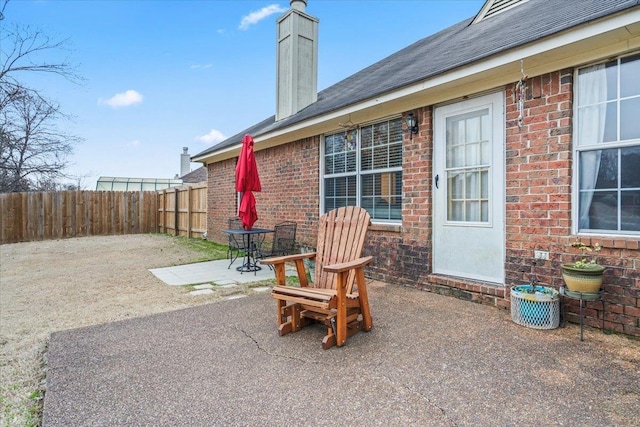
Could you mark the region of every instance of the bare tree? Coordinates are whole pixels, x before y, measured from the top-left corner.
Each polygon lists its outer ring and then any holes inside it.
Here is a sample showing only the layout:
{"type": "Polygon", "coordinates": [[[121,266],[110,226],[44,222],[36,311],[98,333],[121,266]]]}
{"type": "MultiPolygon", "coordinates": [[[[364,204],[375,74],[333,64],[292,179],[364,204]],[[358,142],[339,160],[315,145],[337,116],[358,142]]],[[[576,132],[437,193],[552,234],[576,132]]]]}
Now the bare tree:
{"type": "MultiPolygon", "coordinates": [[[[41,31],[27,26],[15,26],[3,30],[0,35],[0,117],[0,192],[38,190],[41,183],[45,187],[50,187],[55,180],[64,177],[68,157],[80,139],[60,131],[55,125],[70,118],[62,113],[58,104],[42,95],[41,91],[25,85],[20,77],[32,73],[48,73],[60,76],[74,83],[80,83],[83,79],[76,74],[73,65],[67,60],[49,61],[50,53],[65,50],[67,40],[53,40],[41,31]]],[[[4,16],[6,6],[9,0],[5,0],[0,13],[0,21],[4,16]]]]}
{"type": "Polygon", "coordinates": [[[61,133],[55,126],[59,119],[64,119],[57,106],[43,99],[33,92],[23,90],[14,96],[14,100],[2,110],[2,134],[9,137],[3,137],[1,161],[0,166],[6,181],[0,184],[0,192],[25,191],[25,183],[29,183],[27,190],[39,190],[37,182],[45,183],[64,176],[63,170],[67,163],[67,157],[72,151],[73,146],[78,138],[61,133]]]}

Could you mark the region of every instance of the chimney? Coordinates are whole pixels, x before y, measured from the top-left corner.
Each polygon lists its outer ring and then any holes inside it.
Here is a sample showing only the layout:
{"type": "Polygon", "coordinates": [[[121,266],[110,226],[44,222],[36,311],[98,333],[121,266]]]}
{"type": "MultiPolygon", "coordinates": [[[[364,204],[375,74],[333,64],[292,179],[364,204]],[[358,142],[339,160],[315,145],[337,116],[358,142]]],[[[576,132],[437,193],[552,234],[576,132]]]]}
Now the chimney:
{"type": "Polygon", "coordinates": [[[307,0],[290,0],[290,5],[291,9],[297,10],[304,13],[306,8],[307,0]]]}
{"type": "Polygon", "coordinates": [[[188,147],[183,147],[183,153],[181,154],[180,163],[180,177],[184,176],[190,172],[190,162],[191,164],[190,156],[188,153],[188,147]]]}
{"type": "Polygon", "coordinates": [[[318,19],[305,13],[307,0],[290,0],[290,10],[277,20],[277,76],[276,121],[281,120],[295,114],[317,100],[317,83],[318,47],[317,43],[318,33],[318,19]]]}

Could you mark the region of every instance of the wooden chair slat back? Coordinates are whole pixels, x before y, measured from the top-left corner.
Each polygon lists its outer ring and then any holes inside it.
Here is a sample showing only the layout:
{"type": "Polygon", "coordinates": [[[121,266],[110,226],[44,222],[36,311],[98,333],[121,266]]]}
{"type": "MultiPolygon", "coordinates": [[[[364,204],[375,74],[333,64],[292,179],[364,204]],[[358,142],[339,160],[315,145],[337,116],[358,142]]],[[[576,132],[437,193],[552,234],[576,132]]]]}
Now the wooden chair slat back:
{"type": "MultiPolygon", "coordinates": [[[[358,207],[350,206],[332,210],[321,217],[319,223],[318,238],[316,252],[316,264],[314,282],[314,288],[335,289],[336,285],[335,275],[324,272],[323,266],[355,260],[361,256],[367,229],[370,223],[370,215],[366,210],[358,207]]],[[[351,292],[355,279],[355,273],[351,270],[347,282],[347,293],[351,292]]]]}

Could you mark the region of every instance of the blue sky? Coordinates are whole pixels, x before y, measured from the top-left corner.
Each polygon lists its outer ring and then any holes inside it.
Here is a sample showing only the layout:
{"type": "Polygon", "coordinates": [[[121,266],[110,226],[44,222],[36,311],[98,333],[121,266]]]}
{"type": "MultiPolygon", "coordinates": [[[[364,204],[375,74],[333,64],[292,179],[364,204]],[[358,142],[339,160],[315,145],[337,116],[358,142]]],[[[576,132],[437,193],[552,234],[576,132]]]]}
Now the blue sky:
{"type": "MultiPolygon", "coordinates": [[[[59,58],[68,58],[77,65],[77,73],[85,79],[83,85],[75,85],[59,77],[26,75],[22,79],[59,103],[63,112],[74,116],[74,122],[61,124],[61,129],[84,139],[75,149],[68,172],[81,178],[82,188],[94,189],[98,176],[154,178],[172,178],[180,172],[180,155],[184,146],[192,156],[275,113],[275,22],[289,7],[289,1],[217,0],[180,1],[160,0],[131,1],[117,0],[9,0],[1,26],[17,24],[40,29],[54,39],[68,39],[68,50],[58,52],[59,58]]],[[[306,12],[319,19],[319,56],[318,89],[323,89],[418,40],[476,14],[485,0],[411,1],[389,0],[308,0],[306,12]]],[[[193,170],[201,164],[192,164],[193,170]]]]}

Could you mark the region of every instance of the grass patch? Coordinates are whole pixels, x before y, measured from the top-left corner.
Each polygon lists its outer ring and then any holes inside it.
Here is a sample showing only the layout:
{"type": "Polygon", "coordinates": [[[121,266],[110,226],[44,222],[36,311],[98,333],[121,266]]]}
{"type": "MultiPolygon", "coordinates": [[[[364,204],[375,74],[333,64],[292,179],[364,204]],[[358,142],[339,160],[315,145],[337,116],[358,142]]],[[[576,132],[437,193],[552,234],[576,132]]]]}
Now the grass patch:
{"type": "MultiPolygon", "coordinates": [[[[272,287],[276,285],[276,279],[274,278],[272,279],[267,279],[260,281],[248,283],[247,286],[249,288],[266,286],[270,286],[272,287]]],[[[285,278],[287,286],[299,286],[299,280],[297,276],[288,276],[285,278]]]]}
{"type": "Polygon", "coordinates": [[[202,254],[202,257],[197,259],[196,262],[218,260],[227,258],[228,246],[203,239],[197,238],[189,238],[178,236],[176,237],[170,237],[178,244],[182,246],[198,252],[202,254]]]}

